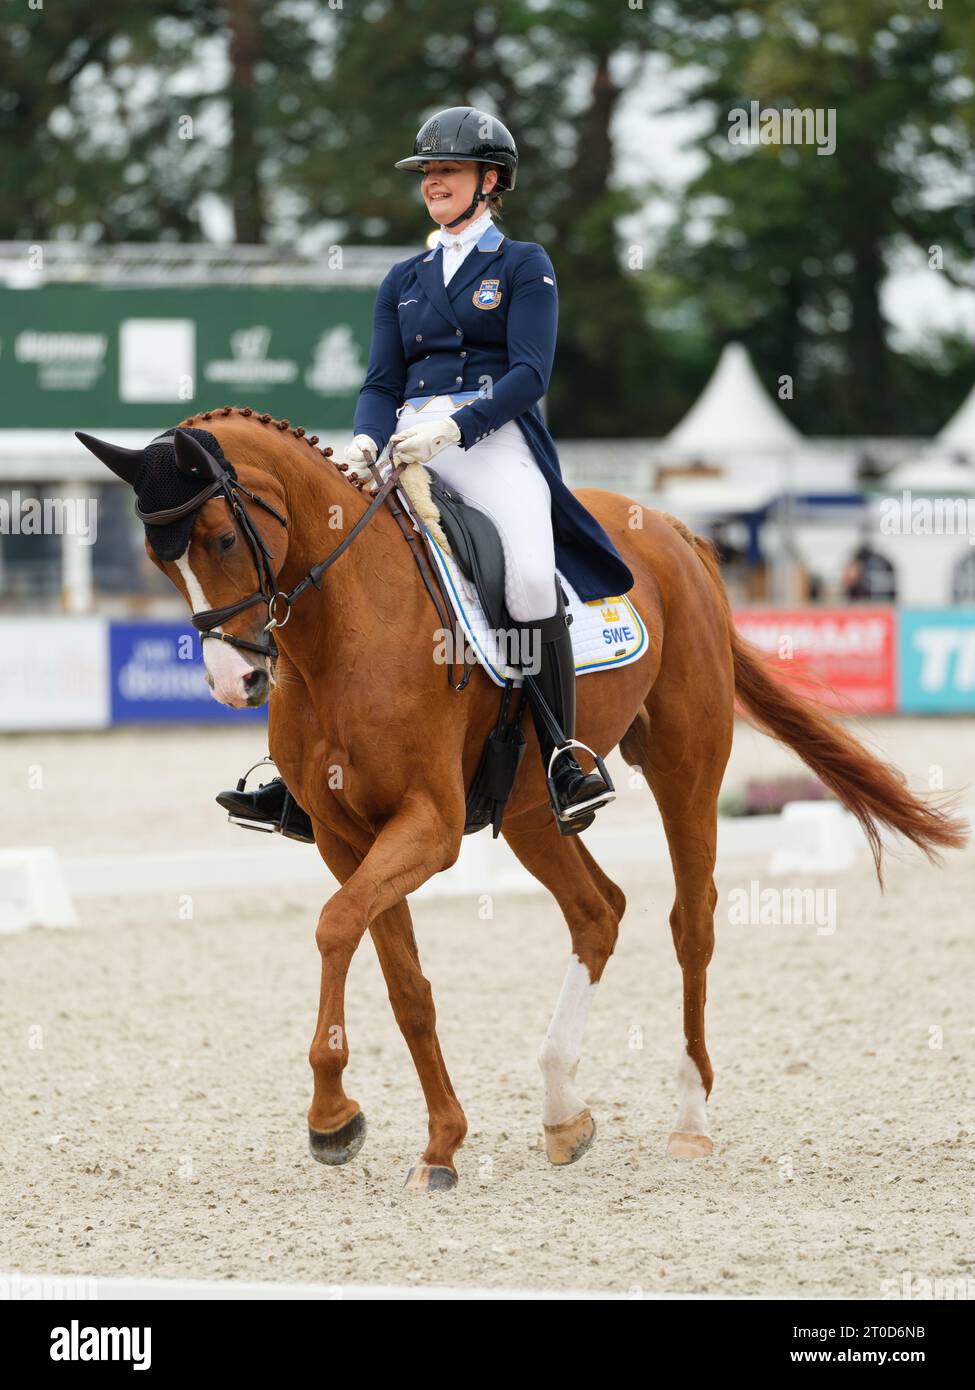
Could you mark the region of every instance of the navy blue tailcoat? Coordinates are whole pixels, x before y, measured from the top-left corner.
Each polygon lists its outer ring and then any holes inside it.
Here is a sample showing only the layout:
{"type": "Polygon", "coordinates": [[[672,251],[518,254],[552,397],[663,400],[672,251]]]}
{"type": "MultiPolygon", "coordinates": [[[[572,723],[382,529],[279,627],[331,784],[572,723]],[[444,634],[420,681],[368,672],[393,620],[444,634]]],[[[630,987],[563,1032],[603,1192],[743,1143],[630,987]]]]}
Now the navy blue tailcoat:
{"type": "Polygon", "coordinates": [[[492,224],[444,287],[440,246],[394,265],[377,291],[370,361],[355,413],[354,432],[369,435],[382,450],[397,427],[397,410],[406,400],[475,391],[479,398],[463,405],[453,416],[461,432],[461,446],[467,449],[509,421],[516,420],[550,487],[556,564],[584,601],[627,592],[633,585],[633,575],[601,526],[564,484],[553,439],[545,426],[537,403],[548,389],[555,351],[558,313],[557,285],[551,261],[540,244],[510,241],[492,224]]]}

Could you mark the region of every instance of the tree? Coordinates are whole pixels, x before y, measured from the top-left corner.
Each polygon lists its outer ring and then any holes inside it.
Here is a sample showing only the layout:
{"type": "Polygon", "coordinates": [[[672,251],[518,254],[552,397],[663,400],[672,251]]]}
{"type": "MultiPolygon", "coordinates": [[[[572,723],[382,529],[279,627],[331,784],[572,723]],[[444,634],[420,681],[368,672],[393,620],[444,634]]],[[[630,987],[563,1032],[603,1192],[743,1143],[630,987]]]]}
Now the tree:
{"type": "MultiPolygon", "coordinates": [[[[910,360],[896,360],[883,314],[882,292],[893,254],[908,240],[925,250],[936,243],[946,249],[950,279],[962,280],[975,252],[971,206],[962,176],[972,159],[970,60],[933,10],[909,15],[893,0],[853,6],[834,0],[778,0],[744,6],[720,0],[689,0],[667,41],[675,56],[704,70],[691,99],[710,105],[714,123],[699,144],[708,164],[686,193],[678,231],[669,241],[662,265],[689,293],[718,345],[729,336],[745,338],[768,381],[788,371],[799,382],[794,415],[801,427],[837,433],[921,433],[938,425],[946,413],[936,399],[917,418],[918,393],[902,391],[910,360]],[[755,101],[763,108],[809,108],[836,113],[836,151],[825,156],[809,145],[764,144],[743,147],[728,143],[729,112],[755,101]],[[931,191],[939,183],[942,195],[936,206],[931,191]]],[[[957,8],[973,14],[972,0],[960,0],[957,8]]]]}

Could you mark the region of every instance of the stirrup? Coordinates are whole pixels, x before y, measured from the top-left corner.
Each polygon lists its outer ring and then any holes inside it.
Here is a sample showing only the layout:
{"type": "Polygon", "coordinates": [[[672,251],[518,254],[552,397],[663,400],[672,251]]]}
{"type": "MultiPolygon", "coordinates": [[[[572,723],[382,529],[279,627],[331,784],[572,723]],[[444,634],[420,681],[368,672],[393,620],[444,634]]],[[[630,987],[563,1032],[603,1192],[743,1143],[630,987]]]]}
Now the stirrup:
{"type": "Polygon", "coordinates": [[[281,828],[277,822],[265,821],[254,818],[247,818],[235,815],[231,812],[227,812],[227,818],[229,823],[246,829],[269,833],[279,833],[281,828]]]}
{"type": "Polygon", "coordinates": [[[552,804],[558,819],[564,822],[570,822],[584,816],[591,816],[595,809],[616,799],[615,787],[602,759],[596,752],[579,740],[571,738],[561,745],[555,745],[550,756],[546,776],[546,780],[552,804]],[[588,799],[565,808],[560,808],[557,791],[552,774],[552,768],[558,756],[573,748],[579,748],[585,751],[593,758],[598,772],[603,781],[606,791],[588,799]]]}
{"type": "MultiPolygon", "coordinates": [[[[303,843],[315,843],[313,827],[309,816],[295,799],[283,779],[277,778],[281,781],[284,791],[280,815],[274,819],[263,819],[250,814],[241,814],[234,811],[218,796],[217,801],[227,812],[229,822],[242,828],[267,833],[278,833],[287,838],[303,843]]],[[[256,793],[248,793],[246,785],[248,777],[257,767],[267,764],[276,765],[271,757],[266,757],[249,768],[237,782],[236,793],[256,796],[265,789],[263,783],[256,793]]]]}
{"type": "MultiPolygon", "coordinates": [[[[246,829],[269,833],[277,833],[280,829],[280,825],[276,822],[238,816],[228,811],[228,822],[246,829]]],[[[237,780],[236,791],[240,794],[247,790],[246,784],[249,776],[256,768],[267,764],[277,768],[273,759],[267,756],[254,764],[237,780]]]]}

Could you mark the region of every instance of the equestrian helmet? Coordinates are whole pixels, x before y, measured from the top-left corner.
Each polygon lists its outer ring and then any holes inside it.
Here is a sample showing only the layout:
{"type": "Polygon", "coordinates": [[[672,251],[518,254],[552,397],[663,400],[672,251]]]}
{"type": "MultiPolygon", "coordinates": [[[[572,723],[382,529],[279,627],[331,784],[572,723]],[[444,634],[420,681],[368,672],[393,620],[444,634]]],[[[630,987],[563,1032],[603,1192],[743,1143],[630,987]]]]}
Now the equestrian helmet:
{"type": "Polygon", "coordinates": [[[443,110],[430,117],[421,127],[414,141],[414,150],[411,156],[396,162],[395,168],[422,172],[425,163],[434,160],[447,160],[484,163],[497,167],[499,173],[494,192],[514,190],[518,159],[517,149],[510,131],[498,120],[484,111],[468,106],[459,106],[443,110]]]}

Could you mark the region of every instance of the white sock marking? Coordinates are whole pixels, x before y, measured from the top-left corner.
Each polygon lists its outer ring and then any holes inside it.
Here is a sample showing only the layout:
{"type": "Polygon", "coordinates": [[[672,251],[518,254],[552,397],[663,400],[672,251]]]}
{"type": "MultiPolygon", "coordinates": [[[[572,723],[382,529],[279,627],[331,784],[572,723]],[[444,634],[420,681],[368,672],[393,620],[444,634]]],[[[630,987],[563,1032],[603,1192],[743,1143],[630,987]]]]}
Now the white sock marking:
{"type": "Polygon", "coordinates": [[[705,1091],[698,1068],[685,1049],[679,1062],[677,1075],[679,1090],[679,1107],[678,1116],[674,1127],[675,1131],[692,1133],[704,1136],[709,1136],[705,1091]]]}
{"type": "Polygon", "coordinates": [[[591,980],[588,970],[574,954],[568,966],[556,1008],[538,1056],[544,1080],[543,1123],[550,1125],[564,1123],[586,1108],[575,1087],[574,1080],[580,1056],[583,1037],[589,1012],[597,987],[591,980]]]}

